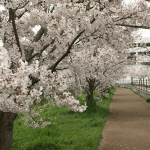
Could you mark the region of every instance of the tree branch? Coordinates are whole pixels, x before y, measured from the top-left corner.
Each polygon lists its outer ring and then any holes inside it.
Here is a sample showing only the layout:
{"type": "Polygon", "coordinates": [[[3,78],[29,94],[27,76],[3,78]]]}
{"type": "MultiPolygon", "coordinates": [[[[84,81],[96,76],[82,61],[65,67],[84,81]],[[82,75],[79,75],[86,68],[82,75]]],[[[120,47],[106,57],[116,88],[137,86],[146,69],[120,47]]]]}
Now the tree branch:
{"type": "Polygon", "coordinates": [[[132,18],[132,16],[137,14],[137,12],[135,12],[128,15],[129,14],[127,14],[120,18],[118,17],[113,19],[113,22],[118,22],[116,21],[124,20],[130,18],[132,18]]]}
{"type": "Polygon", "coordinates": [[[103,72],[103,75],[111,68],[122,63],[126,62],[127,61],[122,61],[118,63],[111,66],[103,72]]]}
{"type": "Polygon", "coordinates": [[[29,59],[28,57],[27,61],[29,64],[33,58],[40,54],[41,53],[37,53],[33,54],[29,59]]]}
{"type": "Polygon", "coordinates": [[[32,86],[40,81],[41,80],[34,77],[31,75],[29,75],[29,79],[32,81],[32,85],[27,87],[30,89],[31,89],[32,86]]]}
{"type": "Polygon", "coordinates": [[[63,68],[58,68],[55,70],[64,70],[69,68],[65,67],[63,68]]]}
{"type": "Polygon", "coordinates": [[[94,18],[90,21],[91,25],[96,19],[94,18]]]}
{"type": "Polygon", "coordinates": [[[82,31],[76,36],[68,47],[67,51],[51,66],[47,68],[49,69],[47,70],[51,69],[53,73],[54,72],[56,71],[56,68],[61,61],[70,53],[72,47],[75,42],[85,31],[85,29],[82,31]]]}
{"type": "Polygon", "coordinates": [[[26,8],[25,11],[21,14],[19,16],[15,16],[18,17],[19,20],[28,10],[26,8]]]}
{"type": "Polygon", "coordinates": [[[81,39],[78,39],[80,40],[75,43],[76,44],[80,42],[80,41],[88,37],[92,36],[98,31],[100,30],[98,29],[97,29],[90,35],[86,36],[81,39]]]}
{"type": "Polygon", "coordinates": [[[28,62],[29,62],[35,57],[38,55],[39,55],[39,58],[42,54],[42,52],[52,44],[53,44],[55,40],[54,38],[50,44],[46,44],[40,51],[40,53],[36,53],[28,58],[27,61],[28,62]]]}
{"type": "Polygon", "coordinates": [[[42,54],[43,51],[48,47],[49,47],[50,44],[48,44],[44,46],[40,53],[36,53],[29,58],[28,57],[27,62],[29,62],[35,57],[38,55],[42,54]]]}
{"type": "Polygon", "coordinates": [[[136,28],[149,29],[150,29],[150,27],[148,26],[142,26],[134,25],[122,24],[116,24],[114,25],[120,26],[129,27],[136,28]]]}
{"type": "Polygon", "coordinates": [[[22,52],[20,44],[18,35],[15,22],[14,14],[15,14],[14,10],[10,8],[9,10],[11,17],[10,17],[12,20],[12,24],[15,36],[18,48],[19,48],[19,51],[21,54],[22,57],[22,52]]]}
{"type": "Polygon", "coordinates": [[[19,5],[15,10],[15,11],[19,9],[21,9],[25,7],[30,1],[27,1],[24,5],[19,8],[19,5]]]}
{"type": "Polygon", "coordinates": [[[50,50],[52,51],[49,51],[48,55],[49,53],[49,55],[54,52],[55,48],[56,50],[56,45],[54,45],[52,49],[50,50]]]}

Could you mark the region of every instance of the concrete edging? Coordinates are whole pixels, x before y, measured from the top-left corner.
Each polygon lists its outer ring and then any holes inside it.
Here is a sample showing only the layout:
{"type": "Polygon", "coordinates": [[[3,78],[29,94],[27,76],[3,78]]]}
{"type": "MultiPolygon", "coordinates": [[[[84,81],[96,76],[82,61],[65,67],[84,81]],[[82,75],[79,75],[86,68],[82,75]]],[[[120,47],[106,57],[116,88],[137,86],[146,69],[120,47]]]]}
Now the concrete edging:
{"type": "Polygon", "coordinates": [[[150,98],[150,93],[148,93],[145,91],[143,91],[134,87],[132,87],[132,90],[137,93],[141,96],[146,99],[149,98],[150,98]]]}

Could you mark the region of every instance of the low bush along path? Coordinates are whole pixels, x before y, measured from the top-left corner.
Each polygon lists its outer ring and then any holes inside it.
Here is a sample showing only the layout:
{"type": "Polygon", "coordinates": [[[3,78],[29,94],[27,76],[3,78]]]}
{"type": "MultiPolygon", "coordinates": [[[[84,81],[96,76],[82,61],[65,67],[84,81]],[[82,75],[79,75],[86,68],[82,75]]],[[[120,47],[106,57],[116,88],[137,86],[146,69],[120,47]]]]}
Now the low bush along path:
{"type": "Polygon", "coordinates": [[[147,103],[146,100],[142,98],[133,92],[129,89],[121,88],[116,88],[116,91],[114,95],[113,100],[110,106],[111,115],[109,117],[107,121],[103,130],[102,137],[98,150],[150,150],[150,103],[147,103]]]}

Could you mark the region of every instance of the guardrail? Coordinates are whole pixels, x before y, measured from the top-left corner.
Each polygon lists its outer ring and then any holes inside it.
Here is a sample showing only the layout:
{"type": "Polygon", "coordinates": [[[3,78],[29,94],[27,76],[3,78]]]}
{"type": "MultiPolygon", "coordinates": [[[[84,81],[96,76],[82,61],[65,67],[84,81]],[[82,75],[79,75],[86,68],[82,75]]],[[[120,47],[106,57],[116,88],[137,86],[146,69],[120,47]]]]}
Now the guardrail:
{"type": "Polygon", "coordinates": [[[124,87],[129,88],[140,95],[141,96],[146,99],[149,98],[150,98],[150,88],[148,84],[147,88],[143,86],[142,87],[142,88],[138,86],[134,85],[136,84],[130,85],[132,84],[116,84],[115,87],[124,87]]]}
{"type": "Polygon", "coordinates": [[[116,84],[117,86],[117,84],[121,86],[122,85],[126,86],[127,87],[134,87],[139,89],[142,90],[149,92],[150,92],[150,81],[146,79],[141,79],[137,80],[131,80],[133,81],[129,80],[126,80],[117,82],[116,84]]]}
{"type": "Polygon", "coordinates": [[[116,85],[123,87],[124,85],[124,87],[128,87],[129,88],[134,87],[138,89],[143,90],[147,92],[150,92],[150,81],[146,79],[140,79],[138,80],[131,80],[133,81],[129,80],[126,80],[117,82],[116,85]]]}

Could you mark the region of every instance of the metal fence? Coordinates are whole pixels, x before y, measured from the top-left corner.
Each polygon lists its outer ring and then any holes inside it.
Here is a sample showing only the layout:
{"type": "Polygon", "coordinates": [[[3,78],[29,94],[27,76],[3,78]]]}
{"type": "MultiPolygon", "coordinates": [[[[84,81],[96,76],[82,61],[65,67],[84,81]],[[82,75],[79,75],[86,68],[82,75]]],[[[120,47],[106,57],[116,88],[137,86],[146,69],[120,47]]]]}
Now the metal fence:
{"type": "Polygon", "coordinates": [[[115,84],[122,85],[130,85],[139,89],[150,92],[150,80],[148,80],[143,78],[141,79],[135,80],[137,79],[131,80],[127,80],[119,81],[115,84]]]}

